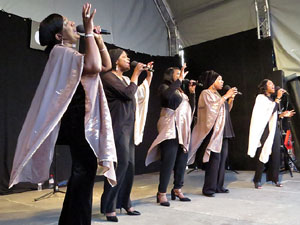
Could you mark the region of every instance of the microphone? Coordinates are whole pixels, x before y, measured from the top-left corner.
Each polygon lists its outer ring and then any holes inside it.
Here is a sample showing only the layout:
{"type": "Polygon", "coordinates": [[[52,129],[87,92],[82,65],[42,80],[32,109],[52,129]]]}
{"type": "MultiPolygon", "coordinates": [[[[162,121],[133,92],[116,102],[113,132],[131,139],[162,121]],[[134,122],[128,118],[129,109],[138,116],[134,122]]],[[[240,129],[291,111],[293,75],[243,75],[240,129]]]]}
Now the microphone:
{"type": "MultiPolygon", "coordinates": [[[[149,72],[153,72],[156,70],[149,68],[149,67],[145,65],[144,67],[143,65],[143,69],[147,69],[149,72]]],[[[132,61],[131,64],[132,67],[136,67],[138,63],[137,61],[132,61]]]]}
{"type": "Polygon", "coordinates": [[[286,92],[282,93],[285,94],[289,95],[289,93],[284,89],[278,86],[275,87],[275,92],[276,94],[279,89],[282,89],[286,92]]]}
{"type": "MultiPolygon", "coordinates": [[[[203,85],[203,84],[196,81],[192,81],[192,84],[198,86],[198,87],[202,87],[203,85]]],[[[183,82],[190,83],[190,80],[188,79],[183,79],[183,82]]]]}
{"type": "MultiPolygon", "coordinates": [[[[77,32],[80,33],[85,33],[85,30],[83,25],[81,24],[80,26],[79,24],[76,28],[77,32]]],[[[101,28],[100,34],[108,35],[111,34],[108,30],[102,29],[101,28]]],[[[93,30],[96,34],[95,30],[96,29],[93,30]]]]}
{"type": "MultiPolygon", "coordinates": [[[[226,85],[222,88],[226,91],[227,91],[232,88],[228,85],[226,85]]],[[[238,95],[242,95],[242,93],[238,91],[237,94],[238,95]]]]}

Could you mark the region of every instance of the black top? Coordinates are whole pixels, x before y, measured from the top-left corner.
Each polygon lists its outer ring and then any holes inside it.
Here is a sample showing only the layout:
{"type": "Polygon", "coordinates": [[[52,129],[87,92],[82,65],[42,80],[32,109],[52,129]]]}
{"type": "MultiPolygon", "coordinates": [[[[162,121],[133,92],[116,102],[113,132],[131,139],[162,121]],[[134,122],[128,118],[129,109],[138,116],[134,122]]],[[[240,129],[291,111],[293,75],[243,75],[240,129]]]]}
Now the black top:
{"type": "MultiPolygon", "coordinates": [[[[181,86],[182,83],[179,79],[169,85],[165,84],[160,85],[159,89],[161,101],[161,107],[168,108],[173,109],[171,110],[176,110],[179,105],[181,104],[182,100],[179,89],[181,86]]],[[[193,112],[195,105],[195,95],[194,93],[190,93],[188,97],[189,97],[189,102],[193,112]]]]}
{"type": "Polygon", "coordinates": [[[56,144],[67,145],[71,145],[77,142],[74,141],[80,141],[85,142],[84,128],[85,106],[85,91],[80,81],[78,85],[78,86],[66,111],[63,116],[61,120],[61,124],[58,137],[56,144]],[[76,140],[73,139],[76,138],[76,140]]]}
{"type": "Polygon", "coordinates": [[[103,82],[103,86],[106,96],[111,115],[113,129],[116,141],[120,135],[128,136],[129,132],[131,134],[134,127],[136,105],[135,104],[135,94],[137,90],[138,86],[132,82],[129,85],[123,80],[120,79],[110,71],[100,76],[103,82]]]}
{"type": "MultiPolygon", "coordinates": [[[[263,145],[267,138],[269,134],[269,124],[268,122],[265,128],[260,141],[261,141],[262,145],[263,145]]],[[[277,111],[279,110],[279,104],[275,102],[276,103],[274,108],[272,114],[277,111]]],[[[272,97],[265,95],[269,100],[273,102],[275,100],[272,97]]],[[[279,128],[278,124],[279,126],[278,122],[276,128],[276,133],[275,133],[276,135],[278,128],[279,130],[279,128]]]]}
{"type": "Polygon", "coordinates": [[[224,102],[225,106],[225,123],[223,137],[226,138],[231,138],[235,137],[235,136],[231,120],[229,108],[229,105],[227,101],[224,102]]]}

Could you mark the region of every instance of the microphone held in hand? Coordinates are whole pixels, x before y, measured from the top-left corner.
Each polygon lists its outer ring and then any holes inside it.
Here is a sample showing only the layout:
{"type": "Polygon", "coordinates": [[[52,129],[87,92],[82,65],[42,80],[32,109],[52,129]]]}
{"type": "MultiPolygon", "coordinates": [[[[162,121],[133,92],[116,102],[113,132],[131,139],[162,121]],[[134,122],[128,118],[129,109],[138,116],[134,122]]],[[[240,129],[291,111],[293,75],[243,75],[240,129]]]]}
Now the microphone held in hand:
{"type": "Polygon", "coordinates": [[[275,92],[276,94],[279,89],[282,89],[286,92],[282,93],[285,94],[289,95],[289,93],[284,89],[278,86],[275,87],[275,92]]]}
{"type": "MultiPolygon", "coordinates": [[[[223,88],[226,92],[230,89],[232,88],[228,85],[225,85],[223,88]]],[[[238,91],[237,94],[238,95],[242,95],[242,93],[238,91]]]]}
{"type": "MultiPolygon", "coordinates": [[[[83,25],[81,24],[82,25],[78,25],[76,28],[77,32],[80,33],[85,33],[85,30],[83,25]]],[[[100,34],[107,35],[111,34],[108,30],[102,29],[101,28],[100,34]]],[[[98,32],[95,32],[95,29],[93,30],[96,34],[98,32]]]]}
{"type": "MultiPolygon", "coordinates": [[[[143,65],[143,69],[146,69],[150,72],[154,72],[154,69],[150,68],[149,67],[145,65],[144,67],[143,65]]],[[[136,67],[138,63],[137,61],[132,61],[131,64],[132,67],[136,67]]]]}
{"type": "Polygon", "coordinates": [[[196,81],[191,81],[188,79],[184,79],[183,82],[188,83],[192,82],[192,84],[198,86],[198,87],[202,87],[203,85],[203,84],[196,81]]]}

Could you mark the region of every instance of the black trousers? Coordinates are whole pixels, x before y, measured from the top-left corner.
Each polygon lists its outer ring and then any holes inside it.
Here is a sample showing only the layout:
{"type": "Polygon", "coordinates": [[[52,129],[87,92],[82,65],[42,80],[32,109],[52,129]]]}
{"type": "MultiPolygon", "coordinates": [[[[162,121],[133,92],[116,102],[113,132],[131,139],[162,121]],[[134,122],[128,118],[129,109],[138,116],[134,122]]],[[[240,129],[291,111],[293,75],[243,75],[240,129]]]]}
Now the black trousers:
{"type": "Polygon", "coordinates": [[[70,146],[72,162],[72,166],[71,175],[68,182],[67,189],[59,221],[59,225],[90,225],[91,223],[93,190],[97,167],[97,159],[93,151],[90,147],[85,138],[84,129],[84,107],[76,107],[69,110],[63,118],[61,126],[60,134],[65,136],[65,144],[69,144],[70,146]]]}
{"type": "MultiPolygon", "coordinates": [[[[268,166],[266,176],[266,181],[278,182],[281,158],[280,149],[281,142],[280,129],[277,128],[275,133],[274,140],[272,147],[272,152],[269,159],[268,164],[267,162],[268,166]]],[[[256,169],[253,181],[256,182],[261,182],[262,174],[265,168],[265,164],[258,160],[262,150],[261,146],[258,150],[257,149],[256,156],[256,169]]]]}
{"type": "Polygon", "coordinates": [[[158,191],[161,193],[166,193],[169,181],[173,170],[174,170],[174,189],[179,189],[183,186],[184,182],[184,177],[186,165],[187,164],[188,154],[184,152],[181,146],[179,145],[178,138],[174,139],[168,140],[163,141],[160,145],[161,155],[161,161],[160,174],[158,191]]]}
{"type": "Polygon", "coordinates": [[[100,206],[101,210],[101,213],[108,213],[115,212],[117,208],[122,208],[129,209],[132,205],[130,198],[130,194],[132,189],[134,177],[135,170],[134,163],[134,150],[135,152],[133,133],[133,126],[125,136],[125,134],[117,136],[115,134],[115,139],[117,155],[118,163],[116,169],[117,185],[113,187],[110,185],[107,179],[105,179],[104,184],[104,189],[103,193],[101,197],[101,202],[100,206]]]}
{"type": "Polygon", "coordinates": [[[203,188],[202,192],[205,194],[212,194],[223,189],[225,173],[225,166],[226,160],[228,153],[228,140],[227,138],[223,138],[222,148],[220,153],[217,153],[211,152],[209,162],[206,163],[205,168],[205,179],[203,188]]]}

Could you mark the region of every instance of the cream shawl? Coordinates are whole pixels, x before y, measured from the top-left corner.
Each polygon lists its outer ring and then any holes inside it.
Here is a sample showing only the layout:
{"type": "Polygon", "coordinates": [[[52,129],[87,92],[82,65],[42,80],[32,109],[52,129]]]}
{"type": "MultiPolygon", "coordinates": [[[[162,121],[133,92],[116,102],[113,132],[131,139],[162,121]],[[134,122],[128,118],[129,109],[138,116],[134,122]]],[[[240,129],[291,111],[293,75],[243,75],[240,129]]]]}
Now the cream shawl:
{"type": "Polygon", "coordinates": [[[54,148],[57,138],[61,119],[68,107],[80,81],[81,81],[86,94],[85,137],[98,159],[104,167],[104,175],[108,178],[112,185],[116,185],[116,178],[113,163],[117,161],[110,114],[100,78],[98,74],[85,76],[82,76],[84,59],[84,56],[72,48],[56,45],[51,52],[44,71],[19,136],[12,169],[11,174],[9,188],[20,182],[25,182],[38,183],[43,182],[49,178],[49,169],[53,158],[54,148]]]}
{"type": "Polygon", "coordinates": [[[203,158],[203,162],[208,162],[209,160],[211,150],[213,152],[220,153],[222,148],[223,134],[225,123],[225,105],[220,103],[221,99],[220,95],[214,93],[208,89],[202,91],[198,101],[198,105],[197,122],[192,131],[191,143],[190,148],[188,159],[188,165],[192,164],[195,161],[196,153],[198,149],[209,132],[213,129],[213,132],[208,145],[205,151],[203,158]]]}
{"type": "Polygon", "coordinates": [[[248,155],[253,158],[255,156],[257,148],[261,146],[260,140],[262,136],[267,124],[269,124],[269,133],[267,138],[264,144],[260,155],[259,160],[264,163],[268,162],[272,149],[276,129],[277,121],[277,111],[273,112],[276,103],[272,101],[267,97],[263,94],[259,94],[256,99],[252,114],[250,126],[249,136],[248,151],[248,155]]]}
{"type": "MultiPolygon", "coordinates": [[[[135,95],[136,108],[135,115],[134,136],[134,145],[138,145],[142,142],[144,130],[147,114],[148,108],[149,96],[150,94],[148,81],[145,79],[141,85],[139,85],[135,95]]],[[[123,78],[128,85],[130,84],[130,80],[127,76],[123,76],[123,78]]]]}

